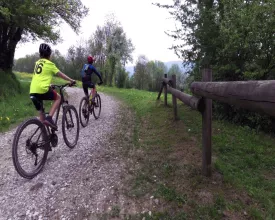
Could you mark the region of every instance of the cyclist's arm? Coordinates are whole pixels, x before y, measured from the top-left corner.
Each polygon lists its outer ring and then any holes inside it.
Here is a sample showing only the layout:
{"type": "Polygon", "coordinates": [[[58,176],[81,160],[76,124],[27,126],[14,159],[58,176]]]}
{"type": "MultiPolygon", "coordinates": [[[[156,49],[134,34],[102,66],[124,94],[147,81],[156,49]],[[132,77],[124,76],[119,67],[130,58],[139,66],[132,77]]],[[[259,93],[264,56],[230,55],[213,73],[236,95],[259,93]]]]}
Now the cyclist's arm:
{"type": "Polygon", "coordinates": [[[98,72],[94,66],[90,65],[89,67],[92,71],[93,72],[98,76],[101,82],[102,82],[102,78],[100,73],[98,72]]]}
{"type": "Polygon", "coordinates": [[[63,73],[59,71],[57,74],[57,75],[63,79],[71,82],[72,83],[76,81],[72,79],[63,73]]]}
{"type": "Polygon", "coordinates": [[[94,68],[95,75],[96,74],[99,78],[102,83],[102,78],[100,73],[94,68]]]}

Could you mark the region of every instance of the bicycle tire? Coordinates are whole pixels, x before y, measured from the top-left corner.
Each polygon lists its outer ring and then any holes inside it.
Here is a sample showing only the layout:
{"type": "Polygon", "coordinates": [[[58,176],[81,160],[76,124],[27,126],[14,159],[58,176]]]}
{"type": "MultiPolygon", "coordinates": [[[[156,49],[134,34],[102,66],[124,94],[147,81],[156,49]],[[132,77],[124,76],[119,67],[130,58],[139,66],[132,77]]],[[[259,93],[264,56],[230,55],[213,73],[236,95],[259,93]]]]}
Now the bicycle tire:
{"type": "Polygon", "coordinates": [[[44,125],[41,121],[36,118],[31,118],[24,122],[18,127],[14,136],[12,147],[12,153],[13,163],[15,168],[19,175],[25,178],[30,179],[34,178],[37,175],[41,172],[44,166],[47,159],[48,152],[49,150],[48,146],[45,146],[44,149],[44,154],[42,158],[41,162],[38,166],[33,172],[29,173],[24,170],[20,164],[18,158],[18,151],[17,153],[18,147],[18,143],[20,136],[26,127],[32,124],[36,124],[40,129],[41,127],[42,137],[45,141],[47,138],[47,132],[44,125]]]}
{"type": "Polygon", "coordinates": [[[89,102],[87,97],[83,97],[80,102],[79,111],[79,116],[80,124],[83,126],[81,127],[86,127],[88,124],[90,115],[89,108],[89,102]],[[86,120],[85,122],[85,115],[84,117],[83,112],[82,105],[87,105],[87,108],[85,110],[87,111],[86,120]]]}
{"type": "Polygon", "coordinates": [[[100,115],[101,111],[101,98],[99,94],[97,93],[95,97],[95,102],[98,106],[97,108],[94,104],[93,109],[93,114],[95,119],[98,119],[100,115]],[[97,115],[96,116],[95,109],[98,108],[99,108],[98,112],[99,111],[97,115]]]}
{"type": "Polygon", "coordinates": [[[63,109],[62,124],[62,131],[64,140],[67,146],[72,149],[73,148],[75,147],[78,141],[79,135],[79,120],[76,108],[72,105],[68,105],[63,109]],[[71,117],[73,113],[75,114],[77,130],[75,139],[73,143],[70,143],[66,134],[66,124],[64,123],[68,122],[67,118],[67,113],[69,113],[71,117]]]}

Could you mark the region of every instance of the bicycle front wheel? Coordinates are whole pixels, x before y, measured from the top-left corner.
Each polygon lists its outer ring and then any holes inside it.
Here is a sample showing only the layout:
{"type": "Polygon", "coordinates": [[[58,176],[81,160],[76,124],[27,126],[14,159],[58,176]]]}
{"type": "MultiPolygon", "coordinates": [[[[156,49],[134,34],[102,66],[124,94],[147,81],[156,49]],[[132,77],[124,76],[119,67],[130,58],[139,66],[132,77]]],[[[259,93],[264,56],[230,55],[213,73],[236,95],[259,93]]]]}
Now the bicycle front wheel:
{"type": "Polygon", "coordinates": [[[47,132],[44,126],[41,121],[35,118],[32,118],[22,123],[19,127],[18,127],[14,137],[12,148],[12,153],[13,163],[15,168],[19,175],[25,178],[30,179],[34,178],[43,168],[47,158],[49,147],[49,142],[47,136],[47,132]]]}
{"type": "Polygon", "coordinates": [[[81,100],[79,108],[79,116],[80,122],[83,127],[86,127],[88,124],[90,115],[89,108],[89,101],[87,97],[83,97],[81,100]]]}
{"type": "Polygon", "coordinates": [[[98,119],[100,115],[101,111],[101,99],[99,94],[96,94],[93,106],[93,114],[95,119],[98,119]]]}
{"type": "Polygon", "coordinates": [[[64,140],[66,144],[69,148],[73,148],[76,146],[79,136],[79,120],[76,108],[75,107],[71,105],[67,105],[67,106],[63,108],[62,127],[62,131],[64,140]]]}

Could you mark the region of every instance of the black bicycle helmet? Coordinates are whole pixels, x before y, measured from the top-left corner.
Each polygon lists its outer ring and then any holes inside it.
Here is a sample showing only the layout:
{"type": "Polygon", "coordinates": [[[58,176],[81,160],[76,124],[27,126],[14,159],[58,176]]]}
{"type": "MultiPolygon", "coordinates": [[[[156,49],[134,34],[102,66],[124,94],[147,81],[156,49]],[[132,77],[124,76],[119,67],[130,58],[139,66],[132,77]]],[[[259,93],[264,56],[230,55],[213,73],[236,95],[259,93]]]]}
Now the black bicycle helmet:
{"type": "Polygon", "coordinates": [[[48,44],[44,43],[43,43],[41,44],[40,45],[39,50],[40,56],[44,57],[48,57],[50,56],[52,52],[51,48],[48,44]]]}

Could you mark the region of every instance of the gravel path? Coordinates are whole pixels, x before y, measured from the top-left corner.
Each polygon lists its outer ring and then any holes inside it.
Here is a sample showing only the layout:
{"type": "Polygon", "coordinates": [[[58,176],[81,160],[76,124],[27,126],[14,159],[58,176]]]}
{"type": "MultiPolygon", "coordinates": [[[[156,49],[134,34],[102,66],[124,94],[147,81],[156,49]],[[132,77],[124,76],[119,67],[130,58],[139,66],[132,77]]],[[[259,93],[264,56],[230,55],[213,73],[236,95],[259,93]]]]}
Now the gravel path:
{"type": "MultiPolygon", "coordinates": [[[[100,93],[102,100],[102,110],[100,118],[96,120],[91,116],[88,126],[84,128],[80,125],[80,134],[78,144],[74,149],[69,149],[65,144],[61,132],[61,126],[60,121],[58,134],[59,140],[58,146],[49,152],[48,159],[43,170],[38,176],[31,180],[27,180],[19,176],[15,170],[12,162],[11,151],[11,147],[13,138],[16,128],[8,132],[0,134],[0,219],[93,219],[97,219],[98,214],[103,213],[109,213],[117,205],[121,207],[126,202],[120,191],[125,165],[119,157],[117,153],[113,153],[114,149],[113,143],[109,139],[113,132],[121,116],[119,109],[119,103],[111,97],[100,93]]],[[[83,90],[76,88],[67,88],[71,103],[78,109],[79,102],[83,95],[83,90]]]]}

